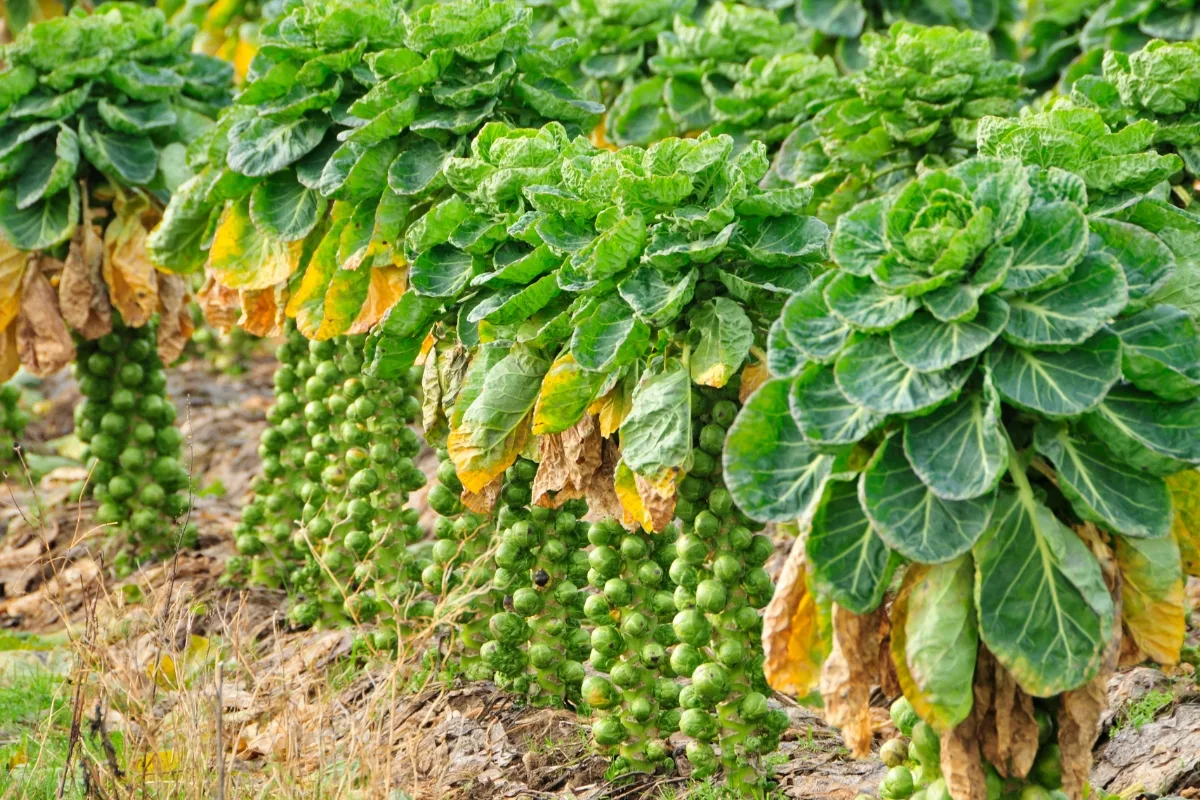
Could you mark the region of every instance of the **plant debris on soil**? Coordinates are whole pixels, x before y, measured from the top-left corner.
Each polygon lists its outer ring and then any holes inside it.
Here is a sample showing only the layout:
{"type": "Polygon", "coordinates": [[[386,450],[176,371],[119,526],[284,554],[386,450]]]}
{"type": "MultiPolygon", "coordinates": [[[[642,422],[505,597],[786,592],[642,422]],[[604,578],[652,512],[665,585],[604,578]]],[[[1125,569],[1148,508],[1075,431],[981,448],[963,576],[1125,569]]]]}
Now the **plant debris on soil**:
{"type": "MultiPolygon", "coordinates": [[[[113,543],[93,521],[94,503],[68,503],[68,485],[87,476],[81,466],[58,466],[35,483],[25,474],[8,474],[0,504],[0,683],[38,680],[51,698],[38,714],[21,707],[10,714],[0,693],[0,797],[54,797],[60,787],[94,797],[206,797],[570,798],[581,799],[714,797],[712,786],[681,774],[605,779],[606,761],[589,746],[587,722],[570,713],[524,707],[490,683],[466,684],[449,670],[436,627],[412,632],[393,661],[351,659],[352,631],[293,631],[286,624],[283,592],[221,586],[223,563],[234,551],[231,533],[259,465],[257,447],[271,397],[272,358],[260,357],[239,377],[214,376],[199,361],[171,371],[170,391],[177,404],[196,496],[191,518],[202,531],[198,548],[115,581],[110,572],[113,543]]],[[[1190,664],[1169,673],[1140,667],[1114,675],[1092,778],[1093,787],[1127,798],[1173,794],[1200,798],[1200,693],[1190,664]],[[1152,693],[1156,701],[1148,719],[1126,712],[1152,693]]],[[[846,799],[875,792],[886,771],[878,760],[855,761],[818,713],[778,696],[793,722],[773,763],[778,797],[846,799]]],[[[72,410],[80,398],[70,378],[60,376],[43,383],[44,406],[25,443],[30,454],[49,455],[72,431],[72,410]]],[[[892,732],[885,697],[873,703],[878,740],[892,732]]],[[[427,452],[419,464],[430,474],[437,463],[427,452]]],[[[1189,586],[1193,608],[1200,603],[1200,585],[1189,586]]]]}

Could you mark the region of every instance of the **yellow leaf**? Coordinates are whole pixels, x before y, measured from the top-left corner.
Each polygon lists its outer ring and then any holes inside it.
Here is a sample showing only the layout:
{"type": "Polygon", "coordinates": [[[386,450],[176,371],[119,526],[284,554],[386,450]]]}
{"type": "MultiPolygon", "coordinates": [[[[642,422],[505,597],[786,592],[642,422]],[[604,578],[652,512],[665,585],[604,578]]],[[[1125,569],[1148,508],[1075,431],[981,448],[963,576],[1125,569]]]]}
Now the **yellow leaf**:
{"type": "Polygon", "coordinates": [[[1193,577],[1200,577],[1200,471],[1190,470],[1170,476],[1166,480],[1171,491],[1175,513],[1172,531],[1180,550],[1184,573],[1193,577]]]}
{"type": "Polygon", "coordinates": [[[218,281],[230,288],[244,290],[263,289],[287,280],[297,268],[303,251],[304,240],[287,243],[276,240],[260,232],[251,220],[249,212],[249,196],[228,207],[217,230],[209,254],[209,266],[218,281]]]}
{"type": "Polygon", "coordinates": [[[742,373],[739,389],[739,402],[744,404],[753,392],[766,381],[769,376],[769,372],[765,364],[761,362],[756,362],[745,367],[742,373]]]}
{"type": "Polygon", "coordinates": [[[11,753],[7,763],[7,768],[11,770],[17,767],[28,763],[28,756],[24,747],[19,747],[11,753]]]}
{"type": "Polygon", "coordinates": [[[179,769],[180,761],[174,750],[162,750],[146,754],[135,761],[133,768],[134,774],[145,774],[149,776],[164,776],[175,772],[179,769]]]}
{"type": "Polygon", "coordinates": [[[623,511],[623,523],[627,526],[635,524],[641,525],[647,531],[652,530],[647,513],[637,488],[634,473],[624,462],[618,462],[614,476],[614,488],[623,511]]]}
{"type": "Polygon", "coordinates": [[[419,366],[423,366],[432,352],[437,340],[432,330],[425,336],[418,353],[414,360],[415,365],[419,366]]]}
{"type": "Polygon", "coordinates": [[[811,588],[805,560],[804,539],[798,536],[782,569],[775,593],[763,616],[762,642],[764,650],[764,675],[772,688],[810,702],[819,685],[821,669],[832,648],[831,604],[821,600],[811,588]]]}
{"type": "Polygon", "coordinates": [[[241,315],[237,323],[247,332],[256,336],[267,337],[279,335],[282,331],[284,320],[284,313],[280,285],[258,290],[240,291],[241,315]]]}
{"type": "Polygon", "coordinates": [[[8,380],[20,369],[20,362],[16,339],[16,324],[11,324],[0,333],[0,384],[8,380]]]}
{"type": "Polygon", "coordinates": [[[1136,646],[1150,658],[1162,665],[1176,665],[1186,636],[1186,612],[1184,579],[1181,566],[1179,548],[1172,537],[1154,540],[1138,539],[1116,536],[1114,540],[1114,555],[1122,576],[1122,619],[1136,646]]]}
{"type": "Polygon", "coordinates": [[[593,397],[607,379],[604,373],[593,372],[579,367],[568,348],[556,358],[545,377],[534,409],[533,434],[538,435],[557,433],[572,427],[585,413],[593,397]]]}
{"type": "Polygon", "coordinates": [[[104,239],[105,258],[102,268],[102,276],[108,288],[111,303],[120,313],[125,324],[135,327],[145,325],[158,310],[158,274],[146,251],[146,238],[157,220],[157,214],[150,209],[147,201],[138,196],[125,202],[115,204],[117,214],[105,230],[104,239]]]}
{"type": "Polygon", "coordinates": [[[16,248],[0,233],[0,330],[5,329],[18,313],[20,297],[20,288],[29,255],[16,248]]]}
{"type": "Polygon", "coordinates": [[[250,65],[259,50],[253,42],[239,36],[232,60],[236,77],[239,83],[244,81],[249,71],[250,65]]]}
{"type": "Polygon", "coordinates": [[[632,392],[636,382],[630,375],[619,382],[612,390],[589,405],[587,413],[599,416],[601,435],[606,438],[610,436],[619,429],[632,407],[632,392]]]}
{"type": "Polygon", "coordinates": [[[162,653],[156,659],[149,662],[146,668],[147,675],[161,688],[171,690],[178,688],[178,674],[174,658],[169,653],[162,653]]]}
{"type": "Polygon", "coordinates": [[[606,120],[607,116],[605,113],[600,119],[590,135],[589,140],[595,147],[615,152],[620,149],[606,138],[606,120]]]}
{"type": "Polygon", "coordinates": [[[382,318],[393,305],[400,299],[407,287],[407,268],[400,266],[385,266],[372,269],[367,298],[360,311],[358,316],[347,332],[348,335],[355,335],[369,332],[382,318]]]}

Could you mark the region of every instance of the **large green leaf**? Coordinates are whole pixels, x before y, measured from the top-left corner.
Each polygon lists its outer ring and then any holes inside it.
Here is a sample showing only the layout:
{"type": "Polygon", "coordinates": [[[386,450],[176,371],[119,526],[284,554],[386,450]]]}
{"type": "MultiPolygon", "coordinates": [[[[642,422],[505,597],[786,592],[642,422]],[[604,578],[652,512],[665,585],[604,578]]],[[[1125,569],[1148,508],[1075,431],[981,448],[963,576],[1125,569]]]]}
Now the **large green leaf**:
{"type": "Polygon", "coordinates": [[[978,299],[985,294],[995,292],[1001,287],[1011,265],[1012,253],[1011,247],[995,246],[987,251],[979,268],[965,281],[955,282],[921,296],[922,305],[937,319],[944,322],[960,322],[968,319],[978,312],[978,299]]]}
{"type": "Polygon", "coordinates": [[[887,198],[877,198],[857,205],[838,218],[830,243],[830,254],[842,269],[860,277],[868,277],[879,260],[888,253],[884,229],[885,214],[889,204],[887,198]]]}
{"type": "Polygon", "coordinates": [[[78,132],[79,144],[87,160],[101,172],[120,179],[127,185],[143,185],[152,181],[158,169],[158,151],[149,137],[142,135],[133,135],[111,131],[99,126],[90,126],[86,119],[80,119],[78,132]]]}
{"type": "Polygon", "coordinates": [[[368,336],[366,347],[367,366],[364,371],[368,374],[381,380],[394,380],[405,374],[411,368],[441,304],[437,299],[424,297],[414,292],[406,292],[386,313],[384,317],[368,336]]]}
{"type": "Polygon", "coordinates": [[[692,299],[695,285],[699,274],[697,270],[691,270],[669,284],[666,280],[663,273],[656,269],[644,266],[636,269],[617,286],[619,294],[633,309],[634,313],[650,325],[660,327],[670,323],[692,299]]]}
{"type": "Polygon", "coordinates": [[[827,365],[808,364],[793,383],[790,395],[790,407],[794,418],[803,435],[814,444],[823,446],[853,444],[861,440],[884,422],[885,416],[849,401],[837,386],[833,368],[827,365]]]}
{"type": "Polygon", "coordinates": [[[860,339],[849,346],[840,354],[835,365],[835,375],[838,386],[847,398],[880,414],[910,414],[931,410],[959,392],[976,365],[974,361],[963,362],[939,372],[922,373],[904,364],[894,355],[887,336],[872,336],[860,339]]]}
{"type": "Polygon", "coordinates": [[[543,77],[530,81],[526,75],[516,79],[516,94],[531,108],[545,118],[566,122],[576,122],[581,123],[595,118],[604,112],[605,108],[602,104],[582,98],[568,85],[552,78],[543,77]]]}
{"type": "Polygon", "coordinates": [[[770,326],[767,336],[767,360],[768,370],[771,375],[782,377],[794,377],[808,362],[806,356],[794,345],[783,326],[783,319],[776,319],[770,326]]]}
{"type": "Polygon", "coordinates": [[[807,517],[821,496],[824,486],[832,471],[835,456],[821,453],[805,440],[789,409],[790,380],[773,378],[768,380],[751,395],[729,430],[723,454],[725,483],[739,508],[751,518],[765,522],[782,522],[807,517]]]}
{"type": "Polygon", "coordinates": [[[1001,333],[1009,319],[1009,305],[996,296],[987,295],[978,299],[978,313],[971,319],[958,322],[941,322],[925,311],[920,311],[893,329],[890,334],[891,346],[897,358],[909,367],[924,372],[936,371],[973,358],[984,352],[1001,333]]]}
{"type": "Polygon", "coordinates": [[[1195,399],[1183,402],[1169,403],[1156,396],[1127,385],[1114,387],[1095,409],[1083,418],[1084,427],[1108,447],[1120,460],[1156,475],[1166,476],[1200,464],[1200,400],[1195,399]]]}
{"type": "Polygon", "coordinates": [[[442,170],[448,159],[452,158],[457,151],[452,147],[446,147],[435,140],[421,137],[411,140],[401,151],[388,168],[388,185],[397,193],[404,196],[421,195],[437,187],[443,179],[442,170]]]}
{"type": "Polygon", "coordinates": [[[891,608],[891,653],[901,688],[920,718],[941,734],[949,732],[969,715],[973,707],[975,666],[978,649],[978,629],[973,596],[974,566],[971,558],[964,556],[949,563],[928,567],[915,566],[906,571],[903,585],[891,608]]]}
{"type": "Polygon", "coordinates": [[[51,197],[45,198],[24,209],[17,208],[17,189],[10,186],[0,190],[0,231],[18,249],[27,251],[48,249],[70,239],[79,221],[80,215],[78,185],[72,181],[68,184],[68,188],[51,197]]]}
{"type": "Polygon", "coordinates": [[[805,25],[816,29],[827,35],[837,37],[856,37],[862,32],[867,16],[861,0],[799,0],[796,5],[796,14],[805,25]]]}
{"type": "Polygon", "coordinates": [[[1013,250],[1013,262],[1006,275],[1004,289],[1025,291],[1050,285],[1062,280],[1082,257],[1087,247],[1088,239],[1087,219],[1079,208],[1065,201],[1032,204],[1023,224],[1009,244],[1013,250]]]}
{"type": "Polygon", "coordinates": [[[356,141],[347,141],[332,154],[323,171],[317,190],[327,197],[356,202],[380,195],[384,186],[388,185],[388,171],[399,150],[399,141],[391,138],[368,146],[356,141]]]}
{"type": "Polygon", "coordinates": [[[328,202],[320,194],[300,184],[291,169],[271,175],[256,186],[252,193],[249,210],[253,222],[264,233],[284,241],[298,241],[305,238],[324,214],[328,202]]]}
{"type": "Polygon", "coordinates": [[[510,325],[527,320],[544,307],[560,293],[555,275],[546,275],[528,286],[504,288],[485,298],[471,310],[467,320],[474,322],[485,320],[494,325],[510,325]]]}
{"type": "MultiPolygon", "coordinates": [[[[609,371],[633,360],[649,342],[649,327],[634,315],[632,309],[618,297],[611,297],[597,302],[582,312],[575,321],[575,330],[571,340],[570,349],[577,362],[584,368],[599,371],[609,371]]],[[[638,470],[630,463],[631,468],[638,470]]]]}
{"type": "Polygon", "coordinates": [[[1139,307],[1171,278],[1175,265],[1175,259],[1171,250],[1154,234],[1139,226],[1102,217],[1089,218],[1090,242],[1091,250],[1105,253],[1114,257],[1123,271],[1128,287],[1129,300],[1135,307],[1139,307]]]}
{"type": "Polygon", "coordinates": [[[995,494],[991,493],[969,500],[943,500],[915,474],[906,457],[899,436],[891,436],[880,445],[859,481],[859,497],[864,510],[879,536],[888,546],[913,561],[930,564],[948,561],[970,550],[989,525],[995,501],[995,494]]]}
{"type": "Polygon", "coordinates": [[[831,312],[854,329],[866,332],[886,332],[913,315],[920,305],[916,299],[890,293],[870,279],[860,277],[848,272],[841,272],[831,279],[824,291],[824,298],[831,312]]]}
{"type": "Polygon", "coordinates": [[[465,135],[477,129],[481,123],[492,117],[497,102],[497,98],[491,98],[481,104],[468,108],[459,109],[440,107],[434,107],[420,112],[410,125],[413,131],[443,131],[459,135],[465,135]]]}
{"type": "Polygon", "coordinates": [[[1080,345],[1063,351],[1032,351],[999,342],[989,351],[988,358],[997,390],[1005,400],[1021,408],[1053,418],[1068,418],[1077,416],[1096,407],[1120,377],[1121,363],[1121,350],[1119,338],[1102,331],[1080,345]]]}
{"type": "Polygon", "coordinates": [[[741,366],[754,343],[754,334],[751,321],[739,304],[725,297],[717,297],[703,304],[690,315],[690,328],[693,345],[689,363],[689,369],[693,381],[700,385],[722,388],[741,366]]]}
{"type": "Polygon", "coordinates": [[[116,131],[131,134],[144,134],[173,127],[177,124],[178,115],[169,102],[118,105],[102,97],[97,105],[100,117],[107,126],[116,131]]]}
{"type": "Polygon", "coordinates": [[[1060,488],[1080,517],[1098,524],[1112,532],[1138,538],[1158,538],[1170,534],[1172,519],[1171,497],[1165,481],[1114,459],[1104,447],[1093,440],[1074,435],[1064,426],[1041,423],[1036,427],[1034,442],[1036,450],[1050,460],[1056,468],[1060,488]]]}
{"type": "Polygon", "coordinates": [[[1012,297],[1008,300],[1010,313],[1003,335],[1008,342],[1021,347],[1034,348],[1049,348],[1080,344],[1097,332],[1126,306],[1129,297],[1124,274],[1113,257],[1092,251],[1075,268],[1066,282],[1052,288],[1012,297]]]}
{"type": "Polygon", "coordinates": [[[227,155],[228,166],[237,173],[253,177],[262,177],[282,170],[300,159],[321,144],[330,122],[325,116],[305,117],[283,121],[257,116],[232,125],[229,134],[230,146],[227,155]]]}
{"type": "Polygon", "coordinates": [[[162,270],[178,273],[192,272],[203,267],[208,255],[202,247],[206,240],[214,210],[205,198],[209,184],[205,172],[190,179],[177,189],[160,222],[146,239],[147,251],[155,265],[162,270]]]}
{"type": "Polygon", "coordinates": [[[838,273],[831,271],[820,276],[802,291],[792,296],[782,310],[781,320],[783,329],[793,344],[807,357],[817,361],[832,362],[841,351],[852,332],[848,324],[831,313],[824,294],[826,288],[838,273]]]}
{"type": "Polygon", "coordinates": [[[1000,420],[1000,404],[989,378],[985,380],[983,390],[971,392],[925,416],[905,422],[904,446],[909,462],[922,481],[939,496],[949,500],[967,500],[985,495],[995,487],[1007,465],[1007,444],[1000,420]]]}
{"type": "Polygon", "coordinates": [[[761,265],[779,267],[820,261],[825,257],[829,234],[828,226],[815,218],[797,215],[777,216],[779,217],[751,218],[742,221],[731,241],[731,247],[752,262],[761,265]]]}
{"type": "Polygon", "coordinates": [[[120,92],[136,100],[150,102],[167,99],[177,94],[184,87],[185,79],[171,69],[133,60],[124,60],[111,65],[105,73],[105,78],[120,92]]]}
{"type": "Polygon", "coordinates": [[[622,461],[635,472],[656,481],[683,469],[691,455],[692,442],[691,389],[688,371],[679,360],[669,359],[657,369],[651,367],[643,374],[632,395],[632,406],[620,429],[622,461]]]}
{"type": "Polygon", "coordinates": [[[1034,492],[1022,475],[1017,489],[1001,488],[992,523],[973,550],[976,564],[975,603],[979,616],[979,632],[988,648],[1028,694],[1048,698],[1080,686],[1096,675],[1112,631],[1114,609],[1098,562],[1083,542],[1034,496],[1034,492]]]}
{"type": "Polygon", "coordinates": [[[43,198],[51,196],[66,188],[75,176],[79,161],[78,137],[73,130],[64,126],[60,128],[56,136],[54,149],[44,146],[36,148],[30,160],[26,163],[17,180],[17,206],[23,210],[43,198]]]}
{"type": "Polygon", "coordinates": [[[1114,322],[1110,327],[1121,338],[1123,371],[1124,377],[1140,389],[1151,392],[1169,401],[1182,401],[1200,396],[1200,337],[1194,320],[1186,313],[1172,306],[1160,305],[1114,322]]]}
{"type": "Polygon", "coordinates": [[[420,255],[410,266],[409,281],[411,288],[418,293],[429,297],[450,298],[459,295],[482,266],[478,258],[448,245],[438,245],[420,255]]]}
{"type": "Polygon", "coordinates": [[[898,560],[875,532],[860,503],[855,482],[833,480],[828,483],[806,541],[806,553],[816,581],[838,604],[857,614],[868,613],[878,607],[887,589],[898,560]]]}

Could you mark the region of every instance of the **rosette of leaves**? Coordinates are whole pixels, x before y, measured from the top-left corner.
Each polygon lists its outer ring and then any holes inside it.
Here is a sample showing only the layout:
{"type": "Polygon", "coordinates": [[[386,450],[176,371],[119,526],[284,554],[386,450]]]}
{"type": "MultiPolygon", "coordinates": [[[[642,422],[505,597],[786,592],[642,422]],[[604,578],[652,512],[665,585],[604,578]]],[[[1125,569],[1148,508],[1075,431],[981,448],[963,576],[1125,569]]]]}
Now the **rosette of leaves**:
{"type": "MultiPolygon", "coordinates": [[[[1103,76],[1087,75],[1076,80],[1070,95],[1072,103],[1098,111],[1108,124],[1118,129],[1145,119],[1156,122],[1154,141],[1160,150],[1176,153],[1183,161],[1185,177],[1193,181],[1200,175],[1200,46],[1195,42],[1168,42],[1155,39],[1136,53],[1106,52],[1103,59],[1103,76]]],[[[1190,203],[1192,188],[1186,181],[1173,187],[1183,199],[1185,207],[1190,203]]]]}
{"type": "Polygon", "coordinates": [[[867,32],[885,29],[899,20],[925,26],[948,26],[960,29],[972,29],[986,34],[991,33],[998,47],[1005,56],[1011,58],[1016,48],[1004,29],[1004,24],[1019,16],[1017,4],[1009,0],[971,0],[962,3],[948,4],[918,0],[852,0],[848,3],[831,0],[797,0],[796,17],[800,24],[835,39],[838,61],[850,69],[860,69],[864,64],[861,36],[867,32]]]}
{"type": "Polygon", "coordinates": [[[551,76],[568,61],[573,48],[567,39],[544,45],[533,42],[529,10],[513,1],[469,0],[427,5],[408,16],[397,6],[360,0],[301,4],[261,27],[260,46],[242,92],[208,139],[192,148],[199,175],[182,189],[151,241],[153,257],[178,272],[206,267],[219,284],[240,293],[243,308],[266,304],[291,316],[305,335],[321,339],[368,330],[403,291],[404,279],[393,244],[445,194],[445,161],[464,149],[468,135],[497,115],[537,122],[552,118],[590,127],[603,109],[551,76]]]}
{"type": "MultiPolygon", "coordinates": [[[[774,375],[746,402],[725,448],[725,480],[742,511],[760,520],[812,520],[799,555],[817,590],[834,601],[835,657],[845,660],[867,637],[897,566],[910,562],[891,610],[891,653],[905,695],[935,732],[976,753],[975,725],[990,709],[973,706],[973,683],[1005,674],[1032,697],[1057,697],[1090,681],[1105,668],[1115,625],[1123,623],[1132,642],[1161,663],[1174,663],[1183,639],[1179,546],[1171,536],[1172,500],[1165,478],[1200,464],[1200,340],[1193,317],[1165,299],[1175,273],[1194,269],[1195,219],[1146,194],[1181,167],[1178,157],[1136,152],[1129,134],[1073,127],[1098,115],[1077,110],[981,123],[980,156],[943,170],[930,170],[894,192],[858,205],[840,219],[830,245],[836,267],[791,299],[770,333],[768,358],[774,375]],[[1114,606],[1097,553],[1117,570],[1138,597],[1114,606]],[[1071,162],[1079,175],[1046,162],[1071,162]]],[[[857,710],[835,692],[825,697],[860,752],[865,744],[857,710]]],[[[993,763],[1004,777],[1024,778],[1027,767],[993,763]]],[[[1085,760],[1092,742],[1070,744],[1065,733],[1060,744],[1085,760]]]]}
{"type": "MultiPolygon", "coordinates": [[[[669,498],[692,450],[690,385],[724,386],[746,361],[762,323],[788,293],[811,280],[810,268],[824,257],[828,230],[823,223],[798,213],[810,199],[807,189],[760,190],[756,185],[767,169],[764,145],[755,143],[735,155],[730,136],[666,140],[646,149],[599,150],[553,123],[537,131],[492,123],[472,143],[471,155],[449,161],[445,174],[457,192],[408,231],[409,290],[369,338],[368,349],[376,375],[385,376],[406,368],[435,323],[450,322],[471,363],[447,423],[449,452],[465,490],[479,494],[511,465],[533,437],[562,433],[589,416],[598,415],[603,438],[619,430],[624,467],[616,478],[632,488],[639,477],[645,481],[626,498],[657,493],[669,498]]],[[[658,529],[669,520],[669,507],[640,508],[635,519],[658,529]]]]}
{"type": "Polygon", "coordinates": [[[628,80],[615,100],[605,120],[607,140],[618,145],[646,145],[664,138],[707,131],[714,134],[729,133],[741,141],[758,140],[770,144],[783,140],[798,119],[806,118],[827,92],[825,85],[836,71],[831,62],[823,62],[808,53],[807,40],[795,24],[781,22],[775,11],[720,1],[708,7],[698,21],[681,14],[674,17],[672,28],[659,33],[655,54],[647,60],[651,75],[628,80]]]}
{"type": "Polygon", "coordinates": [[[590,663],[600,674],[587,677],[582,686],[583,699],[600,717],[592,726],[593,738],[599,747],[616,753],[612,773],[653,773],[657,767],[673,767],[666,740],[678,727],[678,684],[674,681],[666,649],[677,642],[669,621],[675,609],[662,551],[675,540],[676,529],[668,525],[659,535],[625,530],[617,519],[610,517],[591,525],[587,540],[594,546],[589,555],[589,581],[598,592],[586,598],[583,609],[592,624],[590,663]]]}
{"type": "MultiPolygon", "coordinates": [[[[128,3],[107,3],[90,15],[80,11],[28,27],[0,55],[6,66],[0,78],[0,232],[21,251],[46,251],[64,247],[83,220],[84,209],[108,204],[120,193],[143,194],[153,205],[162,202],[189,175],[182,161],[184,145],[211,124],[209,118],[228,101],[232,71],[223,61],[189,52],[195,28],[167,26],[162,12],[128,3]]],[[[110,225],[123,226],[126,220],[120,218],[110,225]]],[[[137,315],[126,314],[131,323],[137,315]]]]}
{"type": "Polygon", "coordinates": [[[883,192],[910,179],[923,159],[933,165],[958,162],[974,151],[978,121],[986,115],[1014,115],[1021,92],[1019,66],[995,59],[991,42],[980,32],[897,23],[885,34],[867,33],[863,39],[866,67],[845,81],[832,81],[823,107],[789,134],[774,160],[771,181],[814,187],[816,214],[831,222],[856,202],[883,192]]]}

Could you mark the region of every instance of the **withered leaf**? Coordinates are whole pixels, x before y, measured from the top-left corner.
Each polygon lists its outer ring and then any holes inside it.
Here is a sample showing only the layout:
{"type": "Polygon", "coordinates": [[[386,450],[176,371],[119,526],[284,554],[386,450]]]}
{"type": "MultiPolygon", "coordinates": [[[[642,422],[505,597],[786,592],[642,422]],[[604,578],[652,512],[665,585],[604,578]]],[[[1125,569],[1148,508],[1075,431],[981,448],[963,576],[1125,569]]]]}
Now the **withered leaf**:
{"type": "Polygon", "coordinates": [[[102,273],[113,306],[119,311],[124,322],[132,327],[139,327],[147,323],[158,308],[158,274],[146,251],[146,239],[156,220],[145,201],[130,201],[120,206],[116,216],[105,230],[104,241],[105,256],[102,273]]]}
{"type": "Polygon", "coordinates": [[[23,282],[21,306],[16,323],[16,341],[21,364],[32,374],[41,377],[49,376],[71,362],[75,356],[75,348],[70,333],[59,309],[57,295],[39,266],[27,269],[23,282]]]}
{"type": "Polygon", "coordinates": [[[764,675],[773,689],[801,698],[808,697],[819,685],[822,666],[832,647],[832,628],[828,604],[822,603],[809,585],[803,537],[797,537],[782,569],[774,596],[764,612],[762,638],[764,653],[764,675]]]}
{"type": "Polygon", "coordinates": [[[163,364],[170,364],[180,357],[194,330],[194,325],[188,305],[190,296],[185,278],[179,275],[163,273],[159,277],[159,309],[160,321],[158,331],[158,353],[163,364]]]}
{"type": "Polygon", "coordinates": [[[6,381],[16,374],[21,365],[16,340],[16,324],[9,324],[0,334],[0,383],[6,381]]]}
{"type": "Polygon", "coordinates": [[[872,738],[872,728],[869,707],[869,697],[879,656],[879,615],[883,613],[881,607],[866,615],[858,615],[834,604],[833,614],[833,646],[822,670],[819,683],[827,721],[841,730],[846,745],[854,758],[865,758],[869,755],[872,738]]]}
{"type": "Polygon", "coordinates": [[[78,226],[72,239],[59,284],[59,302],[64,320],[87,340],[94,340],[112,331],[112,311],[102,273],[105,253],[104,244],[96,227],[90,224],[78,226]]]}
{"type": "Polygon", "coordinates": [[[542,506],[556,508],[568,500],[583,497],[592,476],[602,463],[602,443],[596,418],[589,415],[579,420],[574,426],[560,433],[541,436],[538,441],[539,467],[532,486],[533,503],[542,506]]]}
{"type": "Polygon", "coordinates": [[[390,308],[397,303],[407,287],[407,268],[392,266],[372,268],[367,296],[358,316],[347,331],[347,335],[355,335],[368,332],[378,323],[390,308]]]}
{"type": "Polygon", "coordinates": [[[1019,687],[1014,679],[981,643],[976,666],[974,691],[975,695],[975,716],[982,749],[985,757],[1003,777],[1024,778],[1032,767],[1038,748],[1038,728],[1032,698],[1019,687]]]}
{"type": "Polygon", "coordinates": [[[196,297],[206,320],[209,324],[221,331],[228,331],[236,325],[241,314],[240,298],[238,291],[220,284],[210,273],[196,297]]]}
{"type": "Polygon", "coordinates": [[[21,284],[28,263],[33,256],[19,250],[0,233],[0,330],[6,329],[11,321],[16,318],[19,306],[21,284]]]}
{"type": "Polygon", "coordinates": [[[285,303],[281,300],[282,286],[272,286],[262,289],[241,291],[240,296],[242,311],[238,324],[249,334],[262,337],[278,336],[282,333],[285,319],[284,314],[285,303]]]}
{"type": "Polygon", "coordinates": [[[761,362],[756,362],[745,367],[742,372],[738,393],[740,403],[744,404],[757,388],[770,377],[767,366],[761,362]]]}
{"type": "Polygon", "coordinates": [[[602,460],[600,466],[591,477],[585,490],[585,498],[588,504],[589,516],[594,519],[603,519],[609,517],[621,520],[623,510],[615,489],[615,470],[620,458],[618,445],[612,440],[604,438],[602,446],[602,460]]]}
{"type": "Polygon", "coordinates": [[[977,734],[976,715],[973,710],[962,722],[940,736],[940,767],[950,796],[956,800],[988,800],[986,776],[982,764],[977,734]]]}
{"type": "Polygon", "coordinates": [[[503,476],[498,476],[493,482],[489,484],[479,493],[472,492],[464,488],[460,496],[461,501],[465,507],[478,514],[490,515],[494,509],[501,492],[503,484],[503,476]]]}

